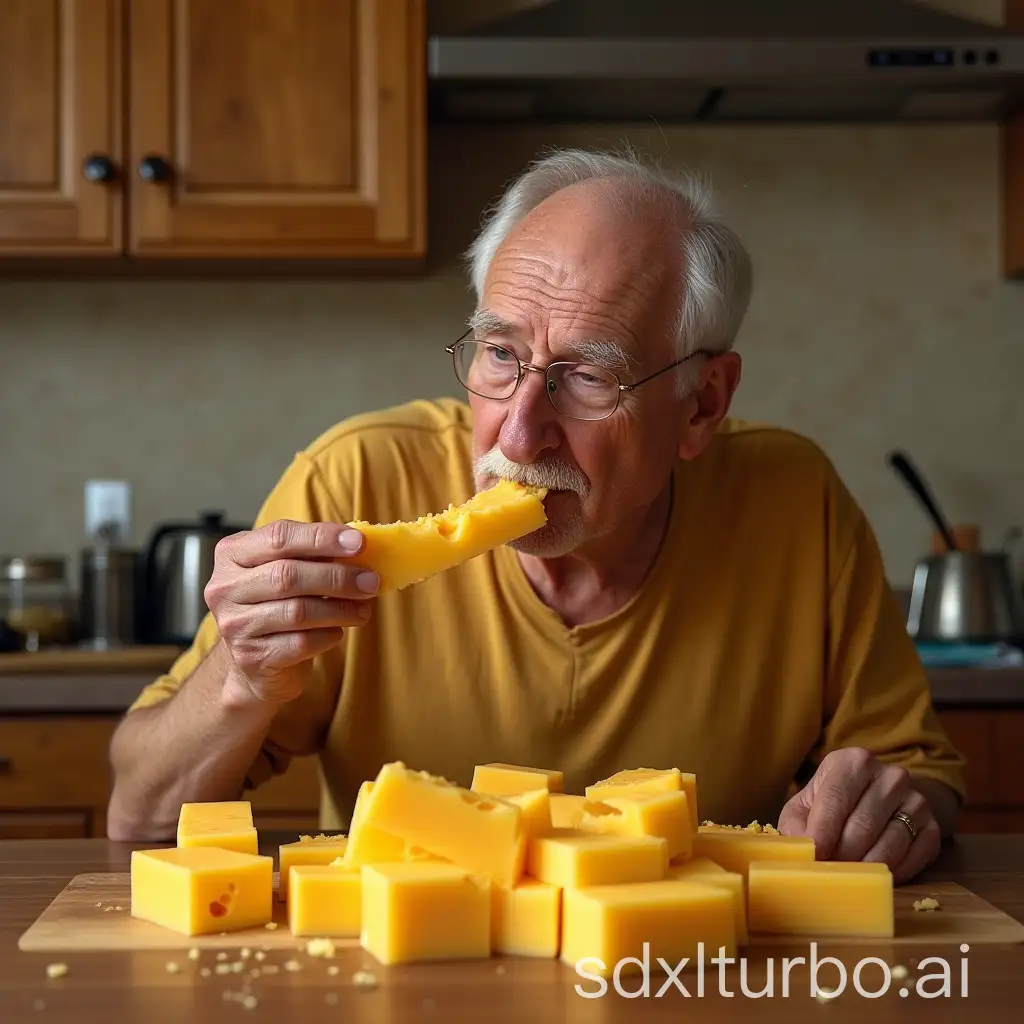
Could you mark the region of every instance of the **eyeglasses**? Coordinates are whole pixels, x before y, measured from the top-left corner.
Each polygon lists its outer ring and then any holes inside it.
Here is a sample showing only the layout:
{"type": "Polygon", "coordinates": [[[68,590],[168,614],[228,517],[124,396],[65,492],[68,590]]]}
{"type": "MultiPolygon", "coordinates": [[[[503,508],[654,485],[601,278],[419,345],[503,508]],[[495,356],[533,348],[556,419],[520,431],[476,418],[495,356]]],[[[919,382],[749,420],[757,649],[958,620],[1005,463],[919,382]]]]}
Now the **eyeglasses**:
{"type": "Polygon", "coordinates": [[[623,384],[617,375],[606,369],[582,362],[555,361],[544,367],[521,361],[513,351],[488,342],[467,339],[470,330],[444,349],[452,356],[455,376],[467,390],[481,397],[494,400],[507,400],[515,394],[527,371],[543,373],[546,385],[545,390],[552,405],[560,414],[573,419],[596,421],[609,417],[617,410],[622,392],[632,392],[643,384],[697,356],[715,354],[707,350],[696,350],[636,382],[623,384]]]}

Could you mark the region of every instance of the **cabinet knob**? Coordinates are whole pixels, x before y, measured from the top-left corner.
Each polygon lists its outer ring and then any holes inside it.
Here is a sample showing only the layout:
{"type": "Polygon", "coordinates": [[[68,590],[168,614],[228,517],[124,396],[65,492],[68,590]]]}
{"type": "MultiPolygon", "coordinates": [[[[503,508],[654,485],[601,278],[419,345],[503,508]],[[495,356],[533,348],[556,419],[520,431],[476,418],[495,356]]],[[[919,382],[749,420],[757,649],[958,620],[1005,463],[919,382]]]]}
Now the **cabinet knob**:
{"type": "Polygon", "coordinates": [[[169,182],[173,175],[173,170],[169,162],[162,156],[151,154],[142,158],[139,164],[138,171],[139,176],[145,181],[152,182],[169,182]]]}
{"type": "Polygon", "coordinates": [[[109,156],[99,153],[94,153],[86,157],[83,163],[83,174],[86,180],[101,183],[109,183],[115,181],[117,177],[117,166],[109,156]]]}

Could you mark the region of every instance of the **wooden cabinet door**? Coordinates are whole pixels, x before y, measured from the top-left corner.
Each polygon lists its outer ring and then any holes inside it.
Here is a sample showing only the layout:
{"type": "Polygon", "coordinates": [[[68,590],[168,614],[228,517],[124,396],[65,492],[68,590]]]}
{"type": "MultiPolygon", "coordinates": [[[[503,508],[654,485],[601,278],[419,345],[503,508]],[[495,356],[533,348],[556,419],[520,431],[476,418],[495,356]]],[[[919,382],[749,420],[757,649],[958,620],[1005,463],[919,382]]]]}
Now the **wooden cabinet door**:
{"type": "Polygon", "coordinates": [[[421,255],[424,247],[425,0],[132,0],[130,25],[131,249],[138,256],[378,258],[421,255]]]}
{"type": "Polygon", "coordinates": [[[121,192],[116,180],[100,180],[104,157],[116,175],[121,160],[120,49],[121,7],[119,0],[0,0],[0,255],[115,255],[121,248],[121,192]]]}

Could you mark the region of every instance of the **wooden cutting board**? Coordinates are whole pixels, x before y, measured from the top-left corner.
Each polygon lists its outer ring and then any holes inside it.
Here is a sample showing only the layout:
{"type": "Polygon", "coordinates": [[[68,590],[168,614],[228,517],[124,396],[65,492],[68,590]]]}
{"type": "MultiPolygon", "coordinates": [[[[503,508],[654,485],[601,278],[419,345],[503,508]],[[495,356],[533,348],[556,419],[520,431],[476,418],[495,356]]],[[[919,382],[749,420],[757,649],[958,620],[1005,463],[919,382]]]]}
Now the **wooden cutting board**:
{"type": "MultiPolygon", "coordinates": [[[[82,951],[211,948],[300,949],[307,941],[290,936],[284,904],[274,901],[276,929],[255,928],[218,935],[190,938],[130,916],[130,877],[128,873],[97,873],[77,875],[21,937],[18,948],[28,951],[82,951]]],[[[929,886],[905,886],[896,890],[896,937],[891,940],[821,940],[838,942],[893,943],[902,945],[955,943],[984,944],[1024,942],[1024,926],[969,890],[950,882],[929,886]],[[930,895],[938,899],[943,909],[931,912],[914,912],[913,901],[930,895]]],[[[793,944],[793,937],[755,936],[752,945],[793,944]]],[[[358,946],[358,939],[335,940],[336,947],[358,946]]]]}

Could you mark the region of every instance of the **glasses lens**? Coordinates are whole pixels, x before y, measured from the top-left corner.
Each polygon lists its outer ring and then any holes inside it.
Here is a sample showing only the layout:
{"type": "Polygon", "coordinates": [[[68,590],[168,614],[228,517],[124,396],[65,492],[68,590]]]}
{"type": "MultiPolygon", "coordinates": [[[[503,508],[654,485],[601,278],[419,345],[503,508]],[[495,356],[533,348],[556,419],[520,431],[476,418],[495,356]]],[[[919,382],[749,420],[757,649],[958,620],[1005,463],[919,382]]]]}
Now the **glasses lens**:
{"type": "Polygon", "coordinates": [[[511,351],[487,343],[474,341],[463,341],[456,346],[454,362],[456,374],[461,384],[472,392],[483,397],[500,399],[508,397],[514,392],[520,371],[518,359],[511,351]]]}
{"type": "Polygon", "coordinates": [[[593,365],[578,363],[553,363],[549,368],[549,393],[552,403],[558,411],[567,416],[582,419],[601,419],[611,414],[617,406],[619,397],[619,383],[616,377],[607,371],[593,365]]]}

